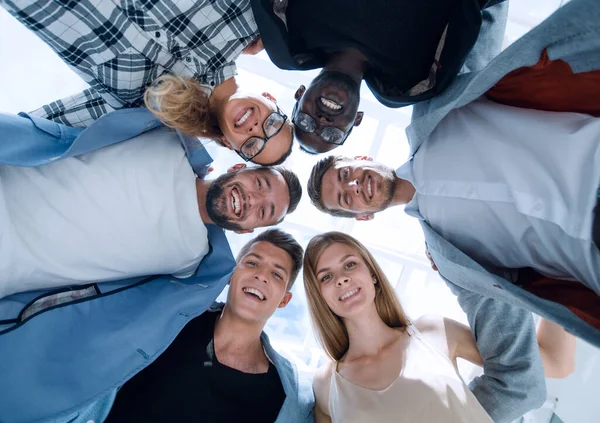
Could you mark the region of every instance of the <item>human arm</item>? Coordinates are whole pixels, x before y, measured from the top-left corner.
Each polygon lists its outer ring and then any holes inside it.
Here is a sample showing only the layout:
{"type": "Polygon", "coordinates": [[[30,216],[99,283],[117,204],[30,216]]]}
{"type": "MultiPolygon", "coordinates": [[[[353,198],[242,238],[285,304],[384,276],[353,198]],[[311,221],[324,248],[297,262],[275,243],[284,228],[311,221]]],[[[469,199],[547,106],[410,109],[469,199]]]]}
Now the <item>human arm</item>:
{"type": "Polygon", "coordinates": [[[537,327],[537,337],[546,377],[555,378],[565,378],[575,371],[575,360],[576,340],[575,336],[565,331],[563,327],[541,317],[537,327]]]}
{"type": "MultiPolygon", "coordinates": [[[[415,323],[420,332],[436,340],[438,345],[443,345],[444,349],[451,361],[456,365],[457,358],[461,358],[479,366],[483,366],[484,362],[477,348],[477,344],[469,327],[455,320],[438,316],[427,315],[419,318],[415,323]]],[[[574,371],[575,343],[575,337],[567,332],[560,326],[541,318],[537,326],[537,340],[544,369],[545,376],[551,378],[565,378],[574,371]]]]}
{"type": "Polygon", "coordinates": [[[58,123],[72,127],[85,128],[89,126],[101,116],[114,110],[98,92],[90,88],[82,92],[53,102],[39,108],[29,114],[33,116],[42,118],[54,121],[58,123]]]}
{"type": "Polygon", "coordinates": [[[315,423],[331,423],[332,421],[328,413],[328,409],[327,405],[329,401],[329,390],[332,367],[332,363],[329,363],[316,371],[313,381],[313,388],[315,399],[314,413],[315,423]]]}
{"type": "Polygon", "coordinates": [[[476,42],[471,51],[467,57],[461,73],[473,72],[481,69],[486,66],[489,62],[501,52],[506,28],[508,13],[508,1],[500,0],[490,0],[482,10],[482,22],[480,31],[476,42]]]}
{"type": "Polygon", "coordinates": [[[469,384],[470,389],[495,422],[509,422],[540,406],[546,398],[544,372],[537,342],[532,314],[524,310],[498,300],[486,297],[464,289],[446,281],[452,292],[457,295],[460,306],[467,315],[473,338],[483,362],[484,374],[473,379],[469,384]]]}

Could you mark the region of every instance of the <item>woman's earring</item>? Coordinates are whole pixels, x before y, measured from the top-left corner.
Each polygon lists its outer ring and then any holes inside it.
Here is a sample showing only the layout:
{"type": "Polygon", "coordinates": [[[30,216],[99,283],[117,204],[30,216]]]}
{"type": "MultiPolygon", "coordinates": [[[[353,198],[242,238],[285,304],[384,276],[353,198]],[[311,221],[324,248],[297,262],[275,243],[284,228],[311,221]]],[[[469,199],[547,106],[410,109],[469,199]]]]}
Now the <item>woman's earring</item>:
{"type": "Polygon", "coordinates": [[[378,282],[376,277],[373,277],[373,280],[374,284],[378,284],[376,283],[378,282]]]}

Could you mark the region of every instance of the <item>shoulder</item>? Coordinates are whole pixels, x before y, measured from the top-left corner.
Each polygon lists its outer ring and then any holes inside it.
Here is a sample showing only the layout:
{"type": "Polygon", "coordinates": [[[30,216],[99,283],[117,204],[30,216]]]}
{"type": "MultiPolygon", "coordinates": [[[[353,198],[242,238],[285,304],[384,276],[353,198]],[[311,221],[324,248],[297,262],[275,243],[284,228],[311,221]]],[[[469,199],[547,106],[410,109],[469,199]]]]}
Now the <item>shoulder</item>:
{"type": "Polygon", "coordinates": [[[329,362],[317,370],[313,379],[313,389],[316,402],[316,406],[322,412],[329,416],[328,406],[329,400],[329,389],[332,373],[335,363],[336,362],[330,361],[329,362]]]}
{"type": "Polygon", "coordinates": [[[449,355],[447,332],[447,324],[448,320],[441,316],[432,314],[428,314],[420,317],[414,322],[414,326],[421,335],[424,340],[439,351],[447,355],[449,355]]]}
{"type": "Polygon", "coordinates": [[[442,316],[431,314],[427,314],[420,317],[414,321],[414,325],[417,330],[423,335],[432,334],[437,334],[441,331],[444,331],[444,319],[442,316]]]}

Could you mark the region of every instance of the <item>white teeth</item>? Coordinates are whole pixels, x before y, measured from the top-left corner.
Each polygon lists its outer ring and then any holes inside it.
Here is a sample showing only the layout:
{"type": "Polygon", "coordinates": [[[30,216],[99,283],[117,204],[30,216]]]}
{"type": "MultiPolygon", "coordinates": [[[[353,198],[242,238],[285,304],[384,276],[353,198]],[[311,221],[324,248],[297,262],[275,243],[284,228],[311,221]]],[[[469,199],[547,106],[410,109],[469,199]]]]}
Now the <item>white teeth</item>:
{"type": "Polygon", "coordinates": [[[264,301],[265,297],[261,292],[256,289],[252,288],[243,288],[243,292],[255,295],[257,297],[262,301],[264,301]]]}
{"type": "Polygon", "coordinates": [[[232,200],[232,205],[234,212],[238,217],[240,213],[240,201],[239,194],[236,189],[233,189],[231,194],[232,200]]]}
{"type": "Polygon", "coordinates": [[[359,292],[359,288],[352,290],[341,296],[339,298],[340,301],[343,301],[355,295],[359,292]]]}
{"type": "Polygon", "coordinates": [[[340,110],[342,106],[331,100],[321,97],[320,100],[323,105],[333,110],[340,110]]]}
{"type": "Polygon", "coordinates": [[[373,197],[372,196],[372,179],[368,177],[367,190],[369,198],[373,197]]]}
{"type": "Polygon", "coordinates": [[[246,113],[235,123],[236,126],[240,126],[244,124],[247,119],[252,115],[252,109],[248,109],[246,113]]]}

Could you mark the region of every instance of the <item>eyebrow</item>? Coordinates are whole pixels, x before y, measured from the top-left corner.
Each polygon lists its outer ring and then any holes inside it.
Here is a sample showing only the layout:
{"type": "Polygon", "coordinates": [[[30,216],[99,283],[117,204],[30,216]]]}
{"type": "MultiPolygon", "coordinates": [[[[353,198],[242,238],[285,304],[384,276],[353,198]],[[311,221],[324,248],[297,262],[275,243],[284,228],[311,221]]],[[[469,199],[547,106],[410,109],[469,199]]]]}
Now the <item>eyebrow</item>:
{"type": "MultiPolygon", "coordinates": [[[[245,258],[248,258],[249,256],[253,256],[259,259],[259,260],[263,260],[264,258],[264,257],[256,253],[253,252],[246,254],[245,258]]],[[[273,263],[274,267],[279,269],[281,270],[289,277],[288,271],[281,265],[277,263],[273,263]]]]}
{"type": "Polygon", "coordinates": [[[269,178],[268,179],[265,175],[264,179],[267,186],[269,190],[270,193],[272,190],[271,184],[269,178]]]}
{"type": "MultiPolygon", "coordinates": [[[[353,256],[353,254],[348,254],[344,256],[339,260],[339,263],[341,263],[345,261],[348,258],[353,256]]],[[[318,275],[323,272],[325,271],[329,271],[331,269],[327,267],[325,267],[318,271],[316,275],[318,275]]]]}
{"type": "Polygon", "coordinates": [[[275,207],[274,203],[271,203],[270,212],[270,219],[273,219],[274,217],[275,211],[275,207]]]}

